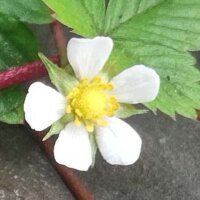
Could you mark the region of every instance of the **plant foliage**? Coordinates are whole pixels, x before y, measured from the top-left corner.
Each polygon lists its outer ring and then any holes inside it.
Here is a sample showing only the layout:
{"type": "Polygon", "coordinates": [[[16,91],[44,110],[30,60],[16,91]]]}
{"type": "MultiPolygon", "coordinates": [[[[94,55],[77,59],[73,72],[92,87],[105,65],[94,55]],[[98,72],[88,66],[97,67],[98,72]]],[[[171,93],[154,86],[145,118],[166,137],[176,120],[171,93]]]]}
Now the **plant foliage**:
{"type": "Polygon", "coordinates": [[[42,0],[53,10],[54,10],[58,20],[73,29],[73,31],[82,36],[92,37],[96,35],[104,35],[112,37],[115,43],[115,47],[111,57],[105,69],[111,76],[116,74],[123,70],[136,64],[144,64],[153,68],[158,72],[161,78],[161,86],[158,98],[152,102],[145,105],[154,111],[158,109],[175,118],[176,113],[191,118],[196,118],[196,109],[200,108],[200,87],[199,83],[200,77],[200,72],[195,66],[195,60],[192,56],[189,51],[195,51],[200,50],[200,0],[109,0],[107,7],[103,0],[94,1],[90,0],[79,1],[63,0],[59,1],[49,0],[42,0]]]}
{"type": "MultiPolygon", "coordinates": [[[[111,77],[125,69],[136,64],[143,64],[153,68],[157,71],[161,78],[161,86],[158,98],[152,102],[144,105],[154,111],[159,110],[172,117],[178,114],[195,119],[197,114],[196,110],[200,108],[200,73],[195,65],[196,61],[190,52],[200,50],[200,0],[108,0],[61,0],[57,1],[53,0],[0,0],[0,45],[1,49],[0,54],[0,71],[37,59],[38,44],[34,36],[23,22],[39,24],[50,23],[52,20],[48,7],[56,13],[52,14],[61,22],[72,29],[77,34],[84,37],[93,37],[99,35],[110,36],[114,41],[114,48],[111,56],[104,69],[111,77]]],[[[24,94],[20,86],[16,86],[8,89],[0,90],[0,120],[9,123],[21,123],[23,120],[23,106],[24,94]]],[[[127,113],[122,113],[124,117],[129,116],[132,114],[141,112],[132,107],[132,111],[127,113]]],[[[60,90],[64,90],[70,85],[60,82],[60,90]]],[[[65,71],[61,70],[58,74],[62,75],[65,71]]],[[[57,72],[51,70],[52,76],[57,72]]],[[[55,79],[60,77],[53,76],[55,79]]]]}

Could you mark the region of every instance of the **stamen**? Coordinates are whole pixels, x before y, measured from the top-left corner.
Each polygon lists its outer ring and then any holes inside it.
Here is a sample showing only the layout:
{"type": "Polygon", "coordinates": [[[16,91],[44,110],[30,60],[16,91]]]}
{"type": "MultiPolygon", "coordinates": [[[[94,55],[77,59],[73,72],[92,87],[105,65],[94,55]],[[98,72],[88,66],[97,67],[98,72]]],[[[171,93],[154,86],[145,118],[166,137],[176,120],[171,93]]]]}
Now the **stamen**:
{"type": "Polygon", "coordinates": [[[68,105],[66,111],[67,113],[71,113],[72,109],[70,105],[68,105]]]}
{"type": "Polygon", "coordinates": [[[89,79],[82,79],[77,87],[73,88],[71,92],[68,94],[67,99],[68,103],[69,103],[66,109],[67,114],[68,113],[73,113],[75,118],[74,122],[75,122],[76,125],[80,125],[81,123],[85,124],[86,128],[88,132],[93,132],[95,124],[97,124],[101,126],[107,126],[107,122],[102,119],[107,116],[113,116],[116,111],[119,107],[119,104],[114,96],[109,95],[106,91],[111,90],[113,89],[113,85],[111,83],[107,83],[103,81],[100,77],[96,77],[90,81],[89,79]]]}
{"type": "Polygon", "coordinates": [[[78,117],[75,117],[74,123],[78,126],[82,125],[81,124],[81,122],[78,117]]]}
{"type": "Polygon", "coordinates": [[[75,112],[79,117],[82,117],[82,114],[79,109],[76,109],[75,112]]]}
{"type": "Polygon", "coordinates": [[[86,122],[86,128],[88,132],[93,132],[94,130],[94,124],[89,122],[86,122]]]}

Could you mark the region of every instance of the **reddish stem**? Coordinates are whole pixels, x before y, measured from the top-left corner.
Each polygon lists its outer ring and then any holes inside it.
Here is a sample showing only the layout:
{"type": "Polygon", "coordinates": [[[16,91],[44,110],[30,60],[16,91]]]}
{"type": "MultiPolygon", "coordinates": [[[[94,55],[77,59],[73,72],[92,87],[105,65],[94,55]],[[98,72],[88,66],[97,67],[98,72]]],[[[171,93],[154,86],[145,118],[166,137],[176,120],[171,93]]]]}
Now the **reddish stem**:
{"type": "Polygon", "coordinates": [[[51,23],[51,26],[53,34],[57,49],[60,59],[60,64],[62,67],[67,65],[68,61],[67,60],[67,54],[66,50],[67,40],[63,30],[63,28],[59,21],[55,21],[51,23]]]}
{"type": "Polygon", "coordinates": [[[197,120],[199,120],[200,122],[200,110],[197,110],[197,120]]]}
{"type": "MultiPolygon", "coordinates": [[[[18,66],[11,68],[6,71],[0,73],[0,89],[6,88],[11,86],[19,84],[23,82],[41,77],[45,75],[47,75],[47,73],[46,69],[44,65],[41,61],[36,61],[22,66],[18,66]]],[[[57,56],[52,56],[48,58],[55,63],[59,63],[59,57],[57,56]]]]}
{"type": "Polygon", "coordinates": [[[57,163],[56,162],[53,155],[54,141],[53,143],[52,139],[49,139],[43,142],[42,140],[44,136],[44,132],[40,132],[35,134],[34,135],[41,145],[47,156],[51,161],[53,165],[60,175],[63,180],[70,190],[74,196],[77,200],[94,200],[94,199],[90,193],[88,191],[85,186],[81,183],[79,179],[73,170],[57,163]]]}

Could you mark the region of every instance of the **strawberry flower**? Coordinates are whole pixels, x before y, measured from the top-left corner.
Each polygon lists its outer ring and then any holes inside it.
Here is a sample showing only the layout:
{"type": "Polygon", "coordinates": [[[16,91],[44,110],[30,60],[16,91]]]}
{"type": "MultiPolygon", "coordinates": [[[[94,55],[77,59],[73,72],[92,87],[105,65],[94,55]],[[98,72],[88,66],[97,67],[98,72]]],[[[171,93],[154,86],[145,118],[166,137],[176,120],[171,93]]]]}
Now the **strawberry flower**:
{"type": "Polygon", "coordinates": [[[143,103],[151,101],[155,99],[158,93],[160,84],[160,79],[156,72],[152,69],[143,65],[136,65],[125,70],[110,80],[100,73],[104,65],[110,56],[113,46],[113,42],[111,38],[107,37],[97,37],[92,39],[88,39],[72,38],[69,42],[67,48],[68,59],[74,71],[77,81],[72,88],[67,94],[63,94],[52,88],[40,82],[33,83],[30,87],[24,103],[25,118],[31,127],[37,131],[44,130],[66,115],[71,115],[73,120],[67,123],[59,135],[54,148],[54,155],[57,162],[66,166],[80,170],[85,171],[92,165],[94,150],[91,144],[90,136],[94,136],[95,140],[94,144],[96,144],[101,154],[106,161],[113,165],[129,165],[134,163],[139,157],[141,150],[142,142],[140,136],[132,127],[122,120],[115,116],[119,108],[122,103],[131,104],[143,103]]]}

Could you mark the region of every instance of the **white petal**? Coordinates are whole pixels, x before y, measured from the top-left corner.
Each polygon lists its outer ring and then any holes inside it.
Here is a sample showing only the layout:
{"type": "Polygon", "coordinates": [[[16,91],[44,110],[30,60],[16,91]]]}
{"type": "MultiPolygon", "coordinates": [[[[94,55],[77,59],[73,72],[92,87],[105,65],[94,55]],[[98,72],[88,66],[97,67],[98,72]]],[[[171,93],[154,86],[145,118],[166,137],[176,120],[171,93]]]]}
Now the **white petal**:
{"type": "Polygon", "coordinates": [[[36,82],[31,85],[27,94],[24,105],[25,117],[26,121],[28,122],[32,129],[39,131],[43,130],[48,127],[53,123],[65,114],[66,101],[63,95],[58,92],[54,89],[40,82],[36,82]]]}
{"type": "Polygon", "coordinates": [[[80,126],[80,127],[76,126],[73,122],[70,122],[60,134],[57,140],[54,148],[54,152],[55,160],[60,164],[65,165],[68,167],[83,171],[87,171],[90,166],[91,166],[92,162],[92,152],[88,134],[84,126],[80,126]]]}
{"type": "Polygon", "coordinates": [[[69,61],[73,68],[76,75],[79,79],[86,78],[92,78],[98,74],[103,67],[105,63],[109,57],[113,47],[113,42],[111,38],[107,37],[96,37],[92,39],[74,38],[72,38],[69,42],[67,48],[67,52],[69,61]]]}
{"type": "Polygon", "coordinates": [[[125,122],[115,117],[111,117],[113,118],[107,118],[108,126],[109,127],[98,127],[96,131],[96,138],[97,144],[102,155],[107,162],[114,165],[129,165],[134,163],[139,157],[141,151],[141,147],[142,143],[141,139],[137,132],[129,125],[125,122]]]}
{"type": "Polygon", "coordinates": [[[111,81],[114,85],[115,89],[111,93],[116,96],[119,102],[124,103],[132,103],[130,104],[143,103],[148,102],[154,100],[158,94],[160,85],[160,79],[156,71],[143,65],[136,65],[132,67],[125,70],[118,75],[114,77],[111,81]]]}

